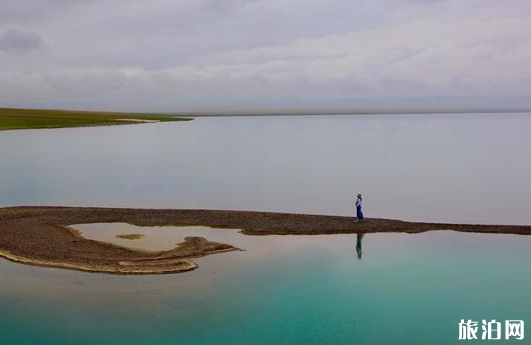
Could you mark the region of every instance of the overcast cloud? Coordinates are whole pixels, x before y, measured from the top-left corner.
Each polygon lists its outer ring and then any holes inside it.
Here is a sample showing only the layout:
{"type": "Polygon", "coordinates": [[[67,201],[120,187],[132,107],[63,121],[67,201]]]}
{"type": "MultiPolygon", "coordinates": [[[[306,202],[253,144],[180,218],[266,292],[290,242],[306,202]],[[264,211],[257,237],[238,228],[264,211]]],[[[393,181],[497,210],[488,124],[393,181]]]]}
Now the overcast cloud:
{"type": "Polygon", "coordinates": [[[531,1],[525,0],[261,0],[122,0],[26,0],[12,1],[0,0],[0,105],[10,106],[169,111],[266,111],[299,110],[330,111],[402,108],[531,108],[531,20],[531,1]]]}

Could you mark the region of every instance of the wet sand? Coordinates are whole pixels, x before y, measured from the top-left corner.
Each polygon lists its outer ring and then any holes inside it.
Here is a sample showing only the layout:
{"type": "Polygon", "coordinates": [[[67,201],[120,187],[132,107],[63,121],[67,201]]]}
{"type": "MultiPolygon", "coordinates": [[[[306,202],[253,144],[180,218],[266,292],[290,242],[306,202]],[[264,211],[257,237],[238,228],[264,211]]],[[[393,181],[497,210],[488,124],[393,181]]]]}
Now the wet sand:
{"type": "Polygon", "coordinates": [[[416,233],[433,230],[451,230],[467,232],[496,233],[531,235],[531,226],[454,224],[409,222],[386,219],[369,219],[364,222],[355,222],[355,218],[351,217],[243,211],[147,209],[96,208],[68,207],[12,207],[0,209],[0,256],[12,261],[28,264],[73,269],[91,272],[119,274],[151,274],[178,273],[192,270],[198,267],[193,259],[216,253],[239,250],[230,244],[212,242],[200,237],[188,237],[174,248],[166,251],[152,252],[141,251],[83,238],[78,231],[68,227],[75,224],[123,222],[139,226],[207,226],[215,228],[241,229],[242,233],[249,235],[303,235],[390,232],[416,233]]]}

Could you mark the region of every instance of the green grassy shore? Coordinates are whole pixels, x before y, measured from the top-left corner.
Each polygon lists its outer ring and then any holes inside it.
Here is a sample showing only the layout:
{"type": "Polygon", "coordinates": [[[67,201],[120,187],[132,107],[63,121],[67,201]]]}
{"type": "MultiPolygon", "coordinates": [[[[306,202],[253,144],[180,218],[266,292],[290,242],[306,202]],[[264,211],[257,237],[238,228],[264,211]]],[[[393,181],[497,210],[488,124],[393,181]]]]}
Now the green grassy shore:
{"type": "Polygon", "coordinates": [[[192,118],[178,117],[172,117],[167,115],[146,113],[105,112],[66,110],[30,109],[0,108],[0,130],[7,130],[37,128],[52,128],[73,127],[130,124],[148,122],[163,122],[192,120],[192,118]]]}

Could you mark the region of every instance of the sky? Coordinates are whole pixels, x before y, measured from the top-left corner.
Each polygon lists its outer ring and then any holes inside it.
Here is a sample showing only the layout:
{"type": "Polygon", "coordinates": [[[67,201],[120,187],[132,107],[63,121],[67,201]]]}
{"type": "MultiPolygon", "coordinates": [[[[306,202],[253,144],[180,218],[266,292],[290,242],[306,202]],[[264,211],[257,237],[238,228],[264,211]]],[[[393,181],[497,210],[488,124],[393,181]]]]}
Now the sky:
{"type": "Polygon", "coordinates": [[[531,0],[170,0],[0,0],[0,106],[144,111],[228,113],[235,112],[351,112],[421,109],[436,110],[459,109],[531,109],[531,0]]]}

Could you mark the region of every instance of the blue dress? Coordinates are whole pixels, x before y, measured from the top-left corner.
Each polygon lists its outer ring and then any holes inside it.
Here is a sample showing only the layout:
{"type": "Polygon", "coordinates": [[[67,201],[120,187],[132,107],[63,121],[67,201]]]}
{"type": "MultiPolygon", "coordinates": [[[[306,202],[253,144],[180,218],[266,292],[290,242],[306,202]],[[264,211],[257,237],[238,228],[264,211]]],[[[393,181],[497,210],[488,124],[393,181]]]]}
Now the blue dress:
{"type": "Polygon", "coordinates": [[[362,211],[361,205],[359,206],[357,206],[357,218],[360,219],[364,219],[364,217],[362,211]]]}
{"type": "Polygon", "coordinates": [[[359,197],[356,202],[357,216],[358,220],[363,220],[364,218],[362,211],[362,201],[359,197]]]}

